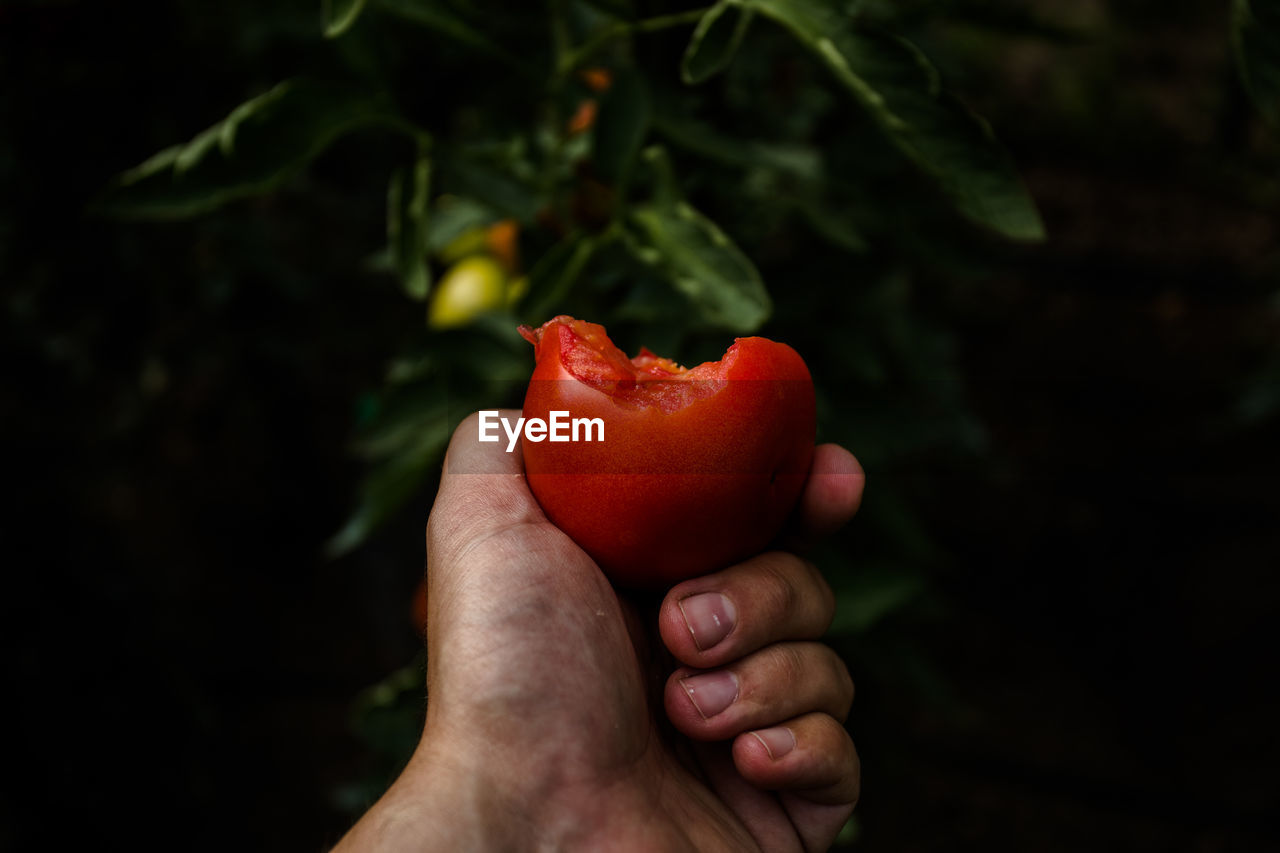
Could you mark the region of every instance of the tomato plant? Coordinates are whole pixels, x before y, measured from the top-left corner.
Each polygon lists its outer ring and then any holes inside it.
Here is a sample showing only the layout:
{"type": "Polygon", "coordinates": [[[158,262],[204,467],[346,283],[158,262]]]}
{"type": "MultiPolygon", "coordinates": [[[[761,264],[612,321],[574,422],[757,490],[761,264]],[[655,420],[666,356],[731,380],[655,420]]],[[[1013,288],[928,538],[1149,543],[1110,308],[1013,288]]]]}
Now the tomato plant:
{"type": "Polygon", "coordinates": [[[588,552],[615,581],[628,586],[665,586],[724,567],[760,551],[777,535],[801,492],[814,451],[815,401],[812,379],[804,362],[792,347],[760,337],[738,338],[721,360],[687,369],[644,348],[630,360],[610,340],[603,326],[559,315],[536,330],[522,326],[522,334],[535,346],[536,364],[522,411],[527,423],[535,418],[549,423],[554,412],[566,412],[569,419],[599,420],[600,431],[563,431],[568,440],[554,440],[554,434],[521,443],[530,487],[549,518],[588,552]]]}
{"type": "MultiPolygon", "coordinates": [[[[836,3],[826,0],[722,0],[693,9],[661,0],[596,0],[516,5],[485,0],[330,0],[313,54],[273,87],[260,84],[281,70],[276,59],[246,82],[245,100],[218,120],[187,121],[194,135],[159,151],[118,176],[96,199],[95,210],[126,217],[166,219],[205,213],[250,196],[272,193],[318,212],[329,208],[308,201],[349,165],[359,193],[342,223],[316,223],[348,237],[325,243],[346,252],[333,274],[403,291],[405,317],[425,317],[425,329],[387,343],[390,363],[379,386],[360,398],[355,450],[370,463],[351,513],[326,547],[331,555],[348,554],[430,488],[453,427],[470,411],[514,403],[523,385],[525,351],[513,328],[561,314],[594,317],[630,334],[643,329],[652,345],[703,352],[712,336],[768,334],[809,342],[824,431],[878,465],[941,445],[973,447],[977,431],[950,375],[953,347],[919,310],[933,267],[991,256],[979,233],[1030,243],[1043,235],[1040,217],[1010,158],[990,129],[913,39],[934,48],[942,18],[990,23],[986,4],[836,3]],[[369,242],[374,217],[385,216],[385,241],[369,242]],[[921,422],[921,403],[942,414],[921,422]]],[[[983,42],[967,38],[939,55],[953,65],[983,42]]]]}

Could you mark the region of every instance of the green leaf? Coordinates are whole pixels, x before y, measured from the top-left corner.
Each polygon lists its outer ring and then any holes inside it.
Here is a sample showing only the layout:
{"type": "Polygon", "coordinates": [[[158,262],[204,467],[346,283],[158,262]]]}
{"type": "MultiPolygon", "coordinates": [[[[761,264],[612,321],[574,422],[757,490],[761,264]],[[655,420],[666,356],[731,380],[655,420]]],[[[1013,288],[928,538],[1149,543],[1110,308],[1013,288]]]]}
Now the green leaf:
{"type": "Polygon", "coordinates": [[[679,292],[688,297],[706,322],[739,333],[748,333],[757,329],[770,316],[772,304],[756,267],[715,224],[682,200],[670,207],[638,206],[632,210],[630,220],[633,230],[629,244],[637,258],[658,268],[679,292]]]}
{"type": "Polygon", "coordinates": [[[750,8],[744,8],[731,0],[722,0],[707,11],[698,22],[682,60],[681,75],[684,82],[690,85],[697,84],[724,70],[732,61],[744,38],[754,13],[750,8]]]}
{"type": "Polygon", "coordinates": [[[789,206],[801,215],[819,236],[841,249],[860,253],[868,248],[866,238],[850,218],[826,200],[833,185],[826,175],[821,151],[809,145],[754,140],[718,133],[713,126],[689,119],[666,115],[654,117],[653,127],[665,138],[681,148],[712,160],[749,170],[767,170],[792,185],[793,191],[782,193],[773,192],[769,200],[776,206],[789,206]]]}
{"type": "Polygon", "coordinates": [[[496,161],[492,158],[484,159],[476,152],[460,148],[447,149],[442,147],[437,150],[437,165],[441,174],[441,182],[450,193],[472,199],[486,206],[500,217],[511,217],[522,223],[534,222],[542,203],[535,189],[518,175],[516,166],[510,162],[496,161]]]}
{"type": "Polygon", "coordinates": [[[350,710],[351,731],[363,742],[372,760],[366,769],[333,790],[332,801],[337,808],[355,817],[368,809],[368,805],[380,797],[386,786],[386,780],[400,774],[411,756],[424,724],[425,714],[424,706],[426,661],[425,651],[420,649],[411,663],[362,691],[353,700],[350,710]]]}
{"type": "Polygon", "coordinates": [[[520,315],[533,324],[539,324],[563,312],[562,306],[599,246],[599,239],[578,234],[571,235],[552,247],[534,264],[529,274],[530,283],[528,292],[523,299],[520,315]]]}
{"type": "Polygon", "coordinates": [[[363,405],[367,420],[353,445],[356,453],[373,464],[360,488],[356,508],[341,529],[326,543],[326,554],[336,558],[356,548],[418,494],[437,470],[451,435],[462,420],[476,409],[511,404],[513,392],[528,383],[530,351],[517,332],[515,319],[509,315],[482,319],[467,329],[436,333],[425,340],[423,349],[411,358],[402,358],[390,366],[383,393],[363,405]]]}
{"type": "Polygon", "coordinates": [[[1280,0],[1235,0],[1233,9],[1232,32],[1237,67],[1244,85],[1261,117],[1273,127],[1280,128],[1280,0]]]}
{"type": "Polygon", "coordinates": [[[268,92],[237,107],[228,117],[188,142],[165,149],[138,166],[120,175],[95,203],[96,210],[121,217],[163,219],[190,216],[210,210],[230,201],[272,190],[296,173],[342,135],[360,128],[378,125],[400,127],[401,123],[383,104],[359,91],[303,80],[283,82],[268,92]]]}
{"type": "Polygon", "coordinates": [[[855,573],[841,585],[837,593],[836,615],[829,631],[834,634],[865,633],[882,620],[910,604],[926,590],[926,584],[922,578],[899,567],[870,567],[855,573]]]}
{"type": "Polygon", "coordinates": [[[655,145],[644,150],[642,158],[649,175],[648,183],[652,190],[654,204],[665,207],[671,206],[683,198],[676,178],[670,157],[664,147],[655,145]]]}
{"type": "Polygon", "coordinates": [[[425,301],[430,288],[431,278],[427,255],[431,163],[424,143],[411,171],[400,170],[393,176],[388,195],[387,229],[390,251],[406,294],[414,300],[425,301]]]}
{"type": "Polygon", "coordinates": [[[673,178],[664,167],[669,165],[661,149],[649,149],[645,156],[657,169],[660,186],[667,186],[650,202],[631,209],[625,233],[626,244],[636,258],[658,272],[689,300],[706,323],[740,333],[754,332],[768,317],[773,307],[757,268],[718,226],[675,195],[673,178]]]}
{"type": "MultiPolygon", "coordinates": [[[[448,195],[440,198],[432,215],[428,235],[428,248],[431,254],[439,256],[466,232],[478,230],[491,223],[498,217],[488,207],[470,198],[448,195]]],[[[445,262],[457,260],[456,256],[445,262]]]]}
{"type": "Polygon", "coordinates": [[[663,114],[654,116],[653,126],[656,131],[675,145],[709,159],[746,169],[763,167],[803,182],[819,182],[824,179],[822,153],[812,146],[798,143],[770,142],[744,138],[719,132],[713,125],[686,118],[663,114]]]}
{"type": "Polygon", "coordinates": [[[842,215],[826,206],[821,201],[811,198],[805,198],[796,202],[796,207],[818,236],[837,247],[853,253],[864,253],[869,247],[866,237],[847,215],[842,215]]]}
{"type": "Polygon", "coordinates": [[[631,20],[635,18],[635,10],[633,0],[583,0],[587,5],[620,19],[631,20]]]}
{"type": "Polygon", "coordinates": [[[368,474],[361,486],[356,508],[342,528],[326,543],[325,552],[334,559],[348,553],[361,544],[415,494],[441,459],[452,431],[446,394],[433,390],[419,405],[405,406],[380,421],[359,444],[365,455],[384,457],[368,474]]]}
{"type": "Polygon", "coordinates": [[[517,68],[522,67],[522,63],[457,12],[452,5],[444,0],[374,0],[380,9],[433,30],[457,42],[487,54],[517,68]]]}
{"type": "Polygon", "coordinates": [[[854,29],[850,21],[818,0],[724,0],[755,9],[787,29],[824,63],[837,80],[870,114],[898,149],[935,181],[956,209],[967,218],[1012,239],[1041,240],[1044,235],[1042,222],[1006,151],[997,143],[988,125],[941,89],[938,74],[925,57],[907,41],[881,33],[854,29]]]}
{"type": "Polygon", "coordinates": [[[367,0],[324,0],[322,8],[323,31],[326,38],[337,38],[350,29],[366,6],[367,0]]]}
{"type": "Polygon", "coordinates": [[[629,181],[639,151],[648,132],[651,114],[651,104],[648,91],[641,76],[632,68],[626,68],[617,73],[611,87],[602,99],[594,130],[592,158],[600,177],[617,188],[621,196],[629,181]]]}

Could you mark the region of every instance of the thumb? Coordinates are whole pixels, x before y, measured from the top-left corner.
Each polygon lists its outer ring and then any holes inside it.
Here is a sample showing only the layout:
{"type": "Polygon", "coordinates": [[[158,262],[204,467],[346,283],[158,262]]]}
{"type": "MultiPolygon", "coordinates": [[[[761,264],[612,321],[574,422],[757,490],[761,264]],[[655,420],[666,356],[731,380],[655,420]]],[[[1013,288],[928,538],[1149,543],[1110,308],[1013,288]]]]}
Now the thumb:
{"type": "MultiPolygon", "coordinates": [[[[613,598],[610,586],[589,556],[548,520],[527,485],[519,444],[508,453],[504,442],[480,441],[478,413],[462,421],[453,436],[445,458],[440,488],[427,525],[428,624],[439,606],[452,602],[461,607],[513,607],[524,601],[551,599],[581,603],[613,598]]],[[[513,421],[520,412],[505,410],[498,414],[513,421]]]]}
{"type": "MultiPolygon", "coordinates": [[[[428,645],[441,652],[428,660],[449,660],[448,648],[469,650],[458,659],[470,661],[494,650],[506,659],[522,655],[549,655],[554,647],[564,645],[566,637],[588,637],[603,648],[610,645],[605,635],[623,624],[618,602],[608,582],[590,557],[547,519],[527,485],[521,452],[506,450],[505,442],[480,442],[479,415],[473,414],[462,422],[453,435],[445,459],[440,488],[427,525],[428,645]],[[599,618],[612,613],[613,620],[599,618]]],[[[514,420],[520,413],[505,410],[499,415],[514,420]]]]}
{"type": "MultiPolygon", "coordinates": [[[[440,487],[427,525],[427,550],[433,564],[448,564],[473,544],[503,530],[524,524],[546,524],[546,518],[528,488],[524,475],[523,456],[517,449],[507,453],[504,440],[483,443],[480,439],[480,413],[472,413],[455,430],[445,456],[440,487]]],[[[501,410],[498,416],[514,420],[520,414],[513,410],[501,410]]]]}

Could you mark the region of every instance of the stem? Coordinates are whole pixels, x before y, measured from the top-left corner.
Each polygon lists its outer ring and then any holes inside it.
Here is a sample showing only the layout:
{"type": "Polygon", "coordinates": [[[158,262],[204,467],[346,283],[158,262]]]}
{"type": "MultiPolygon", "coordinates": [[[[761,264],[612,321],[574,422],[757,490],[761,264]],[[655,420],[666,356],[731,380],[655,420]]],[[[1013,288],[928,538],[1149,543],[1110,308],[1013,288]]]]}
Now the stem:
{"type": "Polygon", "coordinates": [[[571,43],[567,20],[564,0],[550,0],[550,26],[552,43],[557,70],[562,68],[570,51],[571,43]]]}
{"type": "Polygon", "coordinates": [[[566,75],[584,63],[596,53],[611,42],[635,33],[650,33],[695,23],[702,18],[711,7],[704,7],[679,13],[654,17],[631,23],[618,22],[609,26],[571,52],[558,53],[558,61],[557,70],[560,75],[566,75]]]}
{"type": "Polygon", "coordinates": [[[632,25],[637,32],[653,32],[697,22],[713,7],[709,6],[663,16],[657,16],[639,21],[632,25]]]}

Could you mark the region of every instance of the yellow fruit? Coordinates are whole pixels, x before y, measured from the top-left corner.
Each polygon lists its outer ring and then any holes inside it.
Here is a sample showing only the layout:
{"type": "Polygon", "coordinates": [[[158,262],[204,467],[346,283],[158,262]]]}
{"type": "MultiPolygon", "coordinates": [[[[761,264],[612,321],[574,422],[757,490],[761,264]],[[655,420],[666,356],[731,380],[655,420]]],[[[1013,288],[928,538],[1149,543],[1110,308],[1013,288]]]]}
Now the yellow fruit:
{"type": "Polygon", "coordinates": [[[473,255],[455,263],[437,283],[428,310],[428,326],[439,329],[455,328],[468,324],[479,314],[503,307],[506,288],[506,275],[498,261],[487,255],[473,255]]]}

